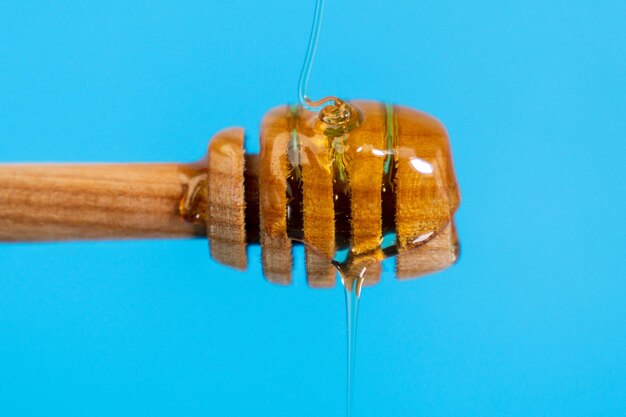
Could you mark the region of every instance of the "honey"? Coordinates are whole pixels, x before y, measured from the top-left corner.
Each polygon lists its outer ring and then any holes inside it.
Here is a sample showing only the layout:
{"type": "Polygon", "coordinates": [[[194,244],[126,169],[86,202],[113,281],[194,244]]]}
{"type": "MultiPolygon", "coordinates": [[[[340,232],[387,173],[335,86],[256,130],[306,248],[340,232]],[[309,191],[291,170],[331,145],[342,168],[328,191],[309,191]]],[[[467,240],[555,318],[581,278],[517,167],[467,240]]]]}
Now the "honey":
{"type": "MultiPolygon", "coordinates": [[[[386,257],[409,251],[430,241],[447,227],[459,203],[459,193],[451,162],[450,151],[445,130],[437,121],[422,113],[403,107],[367,101],[329,105],[320,112],[306,110],[301,106],[275,109],[266,118],[275,128],[279,118],[286,131],[273,131],[274,136],[266,140],[285,141],[286,156],[284,170],[276,163],[272,181],[285,183],[285,232],[288,239],[303,242],[312,256],[323,258],[335,266],[347,282],[356,281],[358,291],[370,268],[386,257]],[[328,119],[327,114],[344,114],[343,118],[328,119]]],[[[268,231],[280,229],[279,224],[264,224],[268,231]]],[[[280,195],[269,199],[280,203],[280,195]]]]}
{"type": "Polygon", "coordinates": [[[207,179],[207,165],[205,160],[197,163],[183,165],[179,166],[179,178],[182,190],[181,196],[178,209],[180,216],[187,222],[195,224],[205,224],[207,221],[207,202],[208,198],[207,179]]]}

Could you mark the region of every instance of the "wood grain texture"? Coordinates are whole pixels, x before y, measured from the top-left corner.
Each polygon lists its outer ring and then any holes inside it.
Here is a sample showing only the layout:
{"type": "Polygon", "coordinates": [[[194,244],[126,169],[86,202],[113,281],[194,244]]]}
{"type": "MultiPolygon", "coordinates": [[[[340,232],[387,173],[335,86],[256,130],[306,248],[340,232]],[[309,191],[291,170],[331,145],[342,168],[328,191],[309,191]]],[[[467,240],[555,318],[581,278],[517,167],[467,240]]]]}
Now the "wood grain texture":
{"type": "Polygon", "coordinates": [[[181,217],[179,211],[179,201],[181,197],[181,168],[186,169],[187,165],[167,164],[74,164],[0,165],[0,242],[115,239],[187,238],[206,235],[205,226],[186,223],[181,217]]]}
{"type": "Polygon", "coordinates": [[[210,250],[212,258],[219,262],[243,271],[247,267],[246,247],[244,175],[244,130],[240,128],[231,128],[217,133],[211,140],[208,151],[208,197],[207,232],[210,243],[210,250]]]}
{"type": "MultiPolygon", "coordinates": [[[[383,104],[378,102],[362,101],[356,101],[356,106],[363,112],[363,120],[359,128],[349,133],[346,143],[347,163],[347,174],[350,182],[351,200],[352,252],[356,255],[365,255],[374,259],[383,257],[380,247],[382,236],[382,194],[384,165],[385,159],[379,152],[386,149],[386,112],[383,104]]],[[[371,285],[379,282],[382,269],[380,262],[375,261],[367,267],[367,273],[364,278],[364,284],[371,285]]]]}
{"type": "Polygon", "coordinates": [[[396,208],[396,226],[399,257],[396,266],[396,276],[405,278],[422,274],[429,270],[439,270],[443,268],[442,260],[447,260],[447,267],[456,260],[450,254],[457,250],[450,234],[453,229],[441,234],[451,222],[460,201],[460,196],[453,168],[448,138],[444,127],[435,119],[423,113],[400,106],[394,106],[394,121],[397,137],[396,208]],[[419,250],[410,250],[419,245],[419,250]],[[411,254],[404,255],[409,250],[411,254]],[[442,234],[437,238],[431,237],[442,234]]]}
{"type": "Polygon", "coordinates": [[[459,248],[458,239],[454,223],[452,222],[442,231],[424,244],[408,251],[398,254],[396,262],[397,268],[396,274],[397,278],[403,280],[416,278],[440,271],[454,264],[458,258],[459,252],[459,248]]]}
{"type": "Polygon", "coordinates": [[[260,139],[259,195],[260,199],[260,239],[262,250],[262,260],[264,275],[271,282],[278,284],[287,285],[291,283],[292,258],[291,253],[291,242],[287,235],[286,212],[287,205],[286,190],[287,168],[287,146],[290,136],[289,122],[291,118],[290,110],[286,105],[274,109],[267,113],[262,121],[260,139]]]}
{"type": "Polygon", "coordinates": [[[326,137],[315,132],[311,127],[312,119],[318,116],[310,112],[304,112],[296,123],[300,144],[300,156],[302,173],[303,203],[303,229],[304,239],[307,244],[305,248],[307,282],[310,287],[317,288],[331,288],[335,286],[336,280],[336,272],[331,263],[335,252],[335,216],[333,202],[333,172],[329,169],[330,163],[329,149],[326,137]]]}

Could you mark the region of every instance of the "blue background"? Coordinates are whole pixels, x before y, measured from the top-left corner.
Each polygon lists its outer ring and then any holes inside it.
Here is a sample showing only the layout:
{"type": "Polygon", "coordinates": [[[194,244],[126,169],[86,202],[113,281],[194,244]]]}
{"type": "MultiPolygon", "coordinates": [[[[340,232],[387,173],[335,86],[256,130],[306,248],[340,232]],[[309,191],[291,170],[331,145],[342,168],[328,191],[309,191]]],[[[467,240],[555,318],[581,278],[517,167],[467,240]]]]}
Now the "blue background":
{"type": "MultiPolygon", "coordinates": [[[[457,219],[464,255],[454,268],[432,277],[399,284],[388,271],[382,284],[363,293],[359,327],[355,416],[626,416],[626,288],[625,247],[626,9],[625,1],[400,1],[396,2],[329,0],[310,94],[383,99],[423,109],[444,121],[450,133],[463,200],[457,219]]],[[[258,246],[250,249],[251,265],[247,273],[234,272],[209,260],[205,241],[0,245],[0,416],[339,416],[345,411],[345,314],[342,290],[314,291],[304,285],[301,252],[297,252],[296,284],[286,289],[270,285],[261,277],[258,246]]],[[[22,0],[0,2],[0,161],[191,161],[201,157],[211,134],[229,125],[246,127],[249,151],[257,151],[258,124],[266,109],[294,99],[313,12],[313,1],[178,1],[38,2],[22,0]]]]}

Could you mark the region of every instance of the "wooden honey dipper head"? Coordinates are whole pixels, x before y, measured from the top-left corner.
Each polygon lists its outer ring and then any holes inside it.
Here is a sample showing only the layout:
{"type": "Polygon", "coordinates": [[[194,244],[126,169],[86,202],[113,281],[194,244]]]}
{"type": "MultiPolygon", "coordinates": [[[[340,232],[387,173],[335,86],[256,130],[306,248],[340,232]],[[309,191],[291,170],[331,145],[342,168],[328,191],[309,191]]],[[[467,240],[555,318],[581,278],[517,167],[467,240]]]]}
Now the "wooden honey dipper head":
{"type": "Polygon", "coordinates": [[[379,281],[381,272],[380,260],[397,254],[396,275],[402,280],[442,270],[457,261],[459,247],[453,217],[460,201],[447,134],[443,126],[432,117],[408,108],[370,101],[354,101],[346,103],[340,101],[315,113],[298,106],[280,106],[268,112],[261,124],[259,161],[243,154],[243,129],[231,129],[218,133],[209,144],[206,221],[212,256],[218,261],[239,268],[246,268],[245,243],[260,238],[263,269],[268,281],[280,284],[290,284],[292,265],[291,246],[294,241],[305,244],[307,282],[312,287],[333,287],[337,268],[349,282],[363,277],[367,285],[379,281]]]}

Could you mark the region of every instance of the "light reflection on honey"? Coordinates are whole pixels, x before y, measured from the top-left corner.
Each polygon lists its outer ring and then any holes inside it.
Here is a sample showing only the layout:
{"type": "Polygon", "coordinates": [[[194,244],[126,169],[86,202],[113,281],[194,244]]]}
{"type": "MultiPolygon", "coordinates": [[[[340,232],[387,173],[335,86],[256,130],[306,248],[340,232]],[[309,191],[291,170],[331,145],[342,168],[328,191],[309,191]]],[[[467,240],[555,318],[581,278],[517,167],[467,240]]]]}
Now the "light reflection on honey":
{"type": "Polygon", "coordinates": [[[179,166],[179,175],[181,186],[181,198],[179,204],[179,215],[187,222],[195,224],[206,224],[207,220],[208,189],[207,186],[207,165],[205,161],[179,166]]]}

